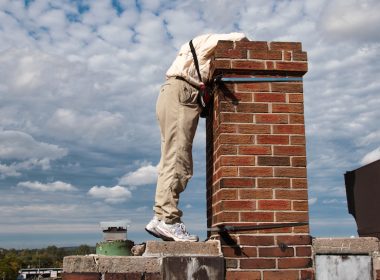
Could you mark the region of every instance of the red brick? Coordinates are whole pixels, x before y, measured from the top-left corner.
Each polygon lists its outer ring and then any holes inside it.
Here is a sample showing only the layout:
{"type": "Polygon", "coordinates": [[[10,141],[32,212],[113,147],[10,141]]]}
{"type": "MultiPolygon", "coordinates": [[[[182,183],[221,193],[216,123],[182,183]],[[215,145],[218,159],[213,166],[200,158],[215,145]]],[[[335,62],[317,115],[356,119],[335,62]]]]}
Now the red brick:
{"type": "Polygon", "coordinates": [[[63,273],[62,275],[62,279],[67,280],[99,280],[102,278],[100,273],[78,273],[72,272],[74,273],[63,273]]]}
{"type": "Polygon", "coordinates": [[[271,144],[284,145],[288,145],[289,143],[289,136],[287,135],[258,135],[257,138],[257,143],[260,144],[271,144]]]}
{"type": "Polygon", "coordinates": [[[275,259],[263,258],[252,258],[250,259],[242,259],[240,262],[240,268],[243,269],[266,269],[275,268],[276,264],[276,260],[275,259]]]}
{"type": "Polygon", "coordinates": [[[264,271],[263,274],[264,277],[263,280],[300,280],[299,277],[299,271],[295,270],[281,270],[283,271],[278,270],[276,271],[264,271]]]}
{"type": "Polygon", "coordinates": [[[271,147],[269,146],[265,146],[252,145],[248,146],[239,146],[239,148],[238,150],[240,155],[267,155],[271,154],[271,147]]]}
{"type": "Polygon", "coordinates": [[[225,145],[220,145],[218,151],[217,149],[217,153],[219,153],[219,155],[233,155],[237,154],[237,148],[238,150],[237,146],[235,146],[224,144],[225,145]]]}
{"type": "Polygon", "coordinates": [[[289,103],[303,103],[304,101],[303,94],[298,94],[294,93],[296,94],[290,94],[288,95],[289,101],[289,103]]]}
{"type": "Polygon", "coordinates": [[[283,60],[287,61],[291,61],[292,59],[292,52],[290,51],[284,51],[284,59],[283,60]]]}
{"type": "Polygon", "coordinates": [[[263,50],[265,51],[249,51],[248,56],[249,59],[254,59],[271,60],[282,60],[282,52],[280,51],[269,51],[263,50]]]}
{"type": "Polygon", "coordinates": [[[221,113],[220,116],[220,121],[224,123],[252,123],[253,121],[253,116],[252,114],[234,113],[221,113]]]}
{"type": "Polygon", "coordinates": [[[270,133],[271,129],[272,128],[268,125],[249,124],[239,124],[238,127],[238,132],[242,134],[266,134],[270,133]]]}
{"type": "Polygon", "coordinates": [[[301,83],[283,82],[274,82],[273,84],[272,82],[271,88],[272,92],[295,93],[302,93],[303,91],[303,84],[301,83]]]}
{"type": "Polygon", "coordinates": [[[216,198],[218,201],[221,200],[236,200],[238,198],[238,194],[237,190],[231,189],[220,189],[216,194],[216,198]]]}
{"type": "Polygon", "coordinates": [[[281,157],[263,156],[259,156],[257,165],[262,166],[289,166],[290,164],[290,158],[288,157],[281,157]]]}
{"type": "Polygon", "coordinates": [[[225,133],[237,133],[237,125],[235,124],[226,123],[222,123],[222,125],[221,123],[217,129],[216,134],[225,133]]]}
{"type": "Polygon", "coordinates": [[[217,59],[213,62],[215,69],[231,69],[231,60],[227,59],[217,59]]]}
{"type": "Polygon", "coordinates": [[[226,177],[236,177],[238,175],[238,171],[237,167],[228,167],[224,166],[224,167],[219,168],[217,172],[217,176],[219,176],[219,178],[226,177]]]}
{"type": "Polygon", "coordinates": [[[292,124],[304,124],[304,116],[300,114],[293,114],[289,116],[289,123],[292,124]]]}
{"type": "Polygon", "coordinates": [[[290,144],[293,145],[305,145],[305,136],[290,136],[290,144]]]}
{"type": "Polygon", "coordinates": [[[294,167],[306,167],[306,157],[293,157],[291,160],[291,165],[294,167]]]}
{"type": "Polygon", "coordinates": [[[296,268],[308,268],[312,266],[312,262],[311,258],[281,258],[279,259],[278,260],[278,267],[279,269],[296,268]]]}
{"type": "Polygon", "coordinates": [[[270,178],[262,178],[258,179],[257,187],[259,188],[272,188],[270,189],[279,188],[290,188],[290,179],[284,178],[278,178],[274,179],[270,178]]]}
{"type": "MultiPolygon", "coordinates": [[[[308,70],[308,66],[306,62],[277,62],[276,60],[275,65],[275,69],[278,70],[293,71],[297,72],[306,73],[308,70]]],[[[256,69],[255,67],[258,67],[258,65],[252,68],[244,68],[247,69],[256,69]]],[[[234,69],[234,65],[232,61],[232,66],[234,69]]],[[[261,68],[256,68],[259,69],[261,68]]]]}
{"type": "Polygon", "coordinates": [[[274,149],[274,155],[280,155],[297,156],[304,156],[306,155],[306,151],[305,146],[275,146],[274,149]]]}
{"type": "Polygon", "coordinates": [[[234,97],[240,102],[252,102],[253,100],[253,94],[250,92],[234,92],[234,97]]]}
{"type": "Polygon", "coordinates": [[[240,221],[245,222],[273,222],[274,220],[274,213],[272,212],[258,212],[254,211],[256,212],[241,212],[240,215],[240,221]]]}
{"type": "Polygon", "coordinates": [[[221,165],[224,166],[251,166],[255,165],[255,157],[251,156],[221,156],[220,161],[221,159],[221,165]]]}
{"type": "Polygon", "coordinates": [[[240,235],[239,238],[239,244],[241,245],[260,246],[269,246],[274,245],[274,236],[268,236],[262,235],[264,236],[245,235],[240,235]]]}
{"type": "Polygon", "coordinates": [[[219,112],[235,112],[236,110],[236,105],[231,104],[233,103],[227,102],[221,102],[219,105],[219,112]]]}
{"type": "Polygon", "coordinates": [[[302,52],[294,51],[293,54],[293,60],[296,61],[307,61],[307,54],[306,52],[302,52]]]}
{"type": "Polygon", "coordinates": [[[267,71],[268,70],[274,70],[274,61],[265,61],[267,71]]]}
{"type": "Polygon", "coordinates": [[[303,113],[304,111],[304,109],[303,104],[293,103],[291,104],[272,104],[272,112],[275,113],[303,113]]]}
{"type": "Polygon", "coordinates": [[[101,279],[108,280],[142,280],[140,279],[149,280],[158,280],[162,279],[162,277],[161,273],[157,272],[158,273],[135,272],[127,272],[125,273],[105,273],[103,278],[101,279]]]}
{"type": "Polygon", "coordinates": [[[275,213],[276,217],[276,222],[308,222],[309,219],[308,214],[307,212],[296,212],[292,211],[294,212],[277,212],[275,213]]]}
{"type": "Polygon", "coordinates": [[[315,278],[314,272],[315,272],[313,268],[306,270],[305,269],[301,270],[301,279],[299,280],[314,280],[315,278]]]}
{"type": "Polygon", "coordinates": [[[273,168],[269,167],[239,167],[239,175],[243,177],[266,177],[273,176],[273,168]]]}
{"type": "Polygon", "coordinates": [[[253,179],[249,178],[226,178],[221,180],[221,188],[241,188],[254,187],[255,183],[254,185],[255,181],[253,179]]]}
{"type": "Polygon", "coordinates": [[[306,172],[306,168],[302,167],[275,167],[274,170],[274,176],[277,177],[282,177],[301,178],[306,178],[307,174],[306,172]]]}
{"type": "Polygon", "coordinates": [[[288,122],[288,115],[286,114],[256,114],[255,117],[256,123],[275,124],[287,124],[288,122]]]}
{"type": "Polygon", "coordinates": [[[218,47],[215,51],[215,57],[220,58],[240,59],[248,58],[247,57],[247,50],[239,49],[227,49],[218,47]]]}
{"type": "Polygon", "coordinates": [[[246,113],[267,113],[268,111],[268,104],[260,103],[240,103],[237,107],[237,112],[246,113]]]}
{"type": "Polygon", "coordinates": [[[312,251],[310,246],[306,247],[296,247],[296,256],[301,257],[308,257],[312,256],[312,251]]]}
{"type": "Polygon", "coordinates": [[[250,135],[232,134],[221,134],[219,139],[221,144],[247,144],[254,143],[254,136],[250,135]]]}
{"type": "Polygon", "coordinates": [[[269,47],[270,50],[283,50],[298,51],[302,51],[302,44],[299,42],[270,42],[269,47]]]}
{"type": "Polygon", "coordinates": [[[238,246],[234,247],[228,246],[222,246],[222,250],[224,258],[225,257],[243,258],[252,257],[257,257],[257,248],[255,247],[242,247],[238,246]]]}
{"type": "Polygon", "coordinates": [[[282,243],[286,244],[290,246],[301,245],[311,245],[312,241],[312,240],[310,235],[280,235],[276,237],[277,244],[281,244],[282,243]]]}
{"type": "Polygon", "coordinates": [[[215,50],[215,53],[219,53],[217,52],[222,51],[228,49],[233,49],[234,47],[234,42],[229,40],[219,40],[215,50]]]}
{"type": "Polygon", "coordinates": [[[305,225],[307,226],[299,226],[294,228],[293,231],[294,234],[298,234],[302,233],[305,234],[309,234],[310,230],[309,226],[305,225]]]}
{"type": "Polygon", "coordinates": [[[226,201],[222,201],[222,210],[225,211],[230,211],[249,210],[254,210],[256,209],[256,205],[255,201],[251,200],[228,200],[226,201]]]}
{"type": "Polygon", "coordinates": [[[264,248],[259,248],[259,257],[293,257],[294,255],[294,249],[291,247],[289,247],[285,249],[284,250],[278,247],[266,247],[264,248]]]}
{"type": "Polygon", "coordinates": [[[306,189],[307,187],[307,180],[303,178],[295,178],[297,179],[292,179],[292,183],[291,181],[292,188],[299,189],[306,189]]]}
{"type": "Polygon", "coordinates": [[[268,50],[268,42],[264,41],[245,41],[241,40],[243,41],[237,41],[236,44],[236,48],[244,48],[255,51],[259,51],[268,50]]]}
{"type": "Polygon", "coordinates": [[[226,274],[226,280],[249,280],[261,280],[261,275],[260,271],[227,271],[226,274]]]}
{"type": "Polygon", "coordinates": [[[270,90],[269,83],[263,82],[259,82],[261,83],[242,83],[236,84],[236,90],[239,91],[258,92],[269,92],[270,90]]]}
{"type": "Polygon", "coordinates": [[[216,220],[215,223],[231,222],[235,222],[239,220],[239,212],[224,212],[226,211],[219,213],[214,216],[216,220]]]}
{"type": "MultiPolygon", "coordinates": [[[[259,70],[265,70],[265,63],[262,61],[256,61],[238,60],[233,60],[232,59],[231,64],[232,69],[236,69],[259,70]]],[[[289,66],[287,65],[279,65],[281,66],[276,66],[278,67],[289,68],[289,66]]]]}
{"type": "Polygon", "coordinates": [[[304,125],[292,124],[293,125],[281,124],[279,125],[274,125],[273,128],[273,133],[276,134],[305,134],[305,129],[304,125]]]}
{"type": "Polygon", "coordinates": [[[292,210],[297,211],[308,211],[308,201],[293,201],[293,205],[292,210]]]}
{"type": "Polygon", "coordinates": [[[286,102],[286,95],[282,93],[255,93],[254,96],[254,101],[257,102],[286,102]]]}
{"type": "Polygon", "coordinates": [[[240,190],[239,191],[239,198],[242,199],[271,199],[273,198],[273,194],[272,190],[268,189],[242,189],[240,190]]]}
{"type": "Polygon", "coordinates": [[[270,210],[274,211],[281,210],[291,210],[291,204],[290,200],[259,200],[258,203],[258,209],[261,210],[270,210]]]}
{"type": "Polygon", "coordinates": [[[308,198],[308,194],[307,190],[298,190],[288,189],[284,190],[280,189],[276,189],[278,190],[275,190],[275,198],[277,199],[281,199],[300,200],[307,200],[308,198]]]}

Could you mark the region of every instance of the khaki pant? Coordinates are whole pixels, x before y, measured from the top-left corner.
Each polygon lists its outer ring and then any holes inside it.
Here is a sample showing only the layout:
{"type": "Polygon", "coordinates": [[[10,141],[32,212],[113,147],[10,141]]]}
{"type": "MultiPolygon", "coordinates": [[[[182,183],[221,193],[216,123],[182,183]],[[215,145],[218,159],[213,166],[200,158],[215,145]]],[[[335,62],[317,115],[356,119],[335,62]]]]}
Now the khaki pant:
{"type": "Polygon", "coordinates": [[[159,165],[157,186],[156,190],[154,211],[157,217],[170,224],[181,221],[182,211],[178,208],[178,204],[180,193],[184,191],[189,180],[192,176],[193,172],[192,149],[193,140],[199,120],[200,108],[197,102],[197,97],[198,93],[197,89],[184,81],[173,77],[169,79],[162,85],[157,102],[156,111],[161,133],[161,157],[159,165]]]}

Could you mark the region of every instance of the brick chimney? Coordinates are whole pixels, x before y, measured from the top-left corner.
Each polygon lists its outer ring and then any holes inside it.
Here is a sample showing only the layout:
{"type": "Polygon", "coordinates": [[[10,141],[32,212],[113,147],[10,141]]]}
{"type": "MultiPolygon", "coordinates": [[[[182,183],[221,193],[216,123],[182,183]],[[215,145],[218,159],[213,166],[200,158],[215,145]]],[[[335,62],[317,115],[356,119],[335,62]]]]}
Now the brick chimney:
{"type": "MultiPolygon", "coordinates": [[[[207,131],[207,218],[208,228],[223,225],[243,226],[260,225],[277,225],[287,223],[305,223],[309,222],[303,96],[303,80],[296,82],[292,81],[280,82],[226,82],[221,84],[214,98],[212,114],[206,121],[207,131]]],[[[209,237],[222,240],[222,253],[226,259],[226,279],[313,279],[311,241],[308,224],[267,229],[243,230],[231,231],[223,234],[213,231],[209,233],[209,237]]],[[[221,74],[225,77],[239,78],[254,77],[302,77],[307,71],[307,54],[302,49],[301,43],[296,42],[230,41],[219,41],[215,55],[215,75],[221,74]]]]}

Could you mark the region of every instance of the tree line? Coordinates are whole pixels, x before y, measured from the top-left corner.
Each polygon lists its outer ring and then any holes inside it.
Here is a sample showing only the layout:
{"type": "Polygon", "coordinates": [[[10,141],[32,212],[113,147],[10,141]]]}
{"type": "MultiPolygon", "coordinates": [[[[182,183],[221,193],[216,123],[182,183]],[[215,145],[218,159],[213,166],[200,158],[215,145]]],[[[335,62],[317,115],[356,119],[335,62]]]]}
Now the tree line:
{"type": "Polygon", "coordinates": [[[78,247],[67,247],[59,248],[55,246],[48,246],[47,248],[39,249],[4,249],[0,248],[0,280],[16,280],[19,270],[26,268],[62,268],[63,258],[70,255],[86,255],[95,253],[95,247],[91,247],[87,245],[81,245],[78,247]]]}

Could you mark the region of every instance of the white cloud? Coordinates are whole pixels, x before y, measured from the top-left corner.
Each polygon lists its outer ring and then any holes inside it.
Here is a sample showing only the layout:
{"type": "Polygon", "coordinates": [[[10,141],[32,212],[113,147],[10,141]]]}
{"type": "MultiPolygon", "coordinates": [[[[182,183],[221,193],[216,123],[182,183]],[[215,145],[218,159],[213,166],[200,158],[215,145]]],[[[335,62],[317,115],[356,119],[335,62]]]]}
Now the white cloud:
{"type": "Polygon", "coordinates": [[[364,165],[365,165],[380,159],[380,147],[377,148],[368,153],[361,159],[360,163],[364,165]]]}
{"type": "Polygon", "coordinates": [[[53,182],[44,184],[45,183],[36,182],[24,181],[26,182],[21,182],[16,186],[28,188],[29,189],[36,190],[44,192],[67,191],[73,191],[77,189],[77,188],[70,184],[64,182],[58,181],[53,182]]]}
{"type": "Polygon", "coordinates": [[[137,186],[151,184],[155,183],[157,180],[157,166],[153,166],[149,163],[148,165],[145,165],[136,170],[137,171],[130,172],[126,174],[120,178],[119,183],[121,185],[133,186],[137,186]]]}
{"type": "Polygon", "coordinates": [[[321,18],[322,26],[330,38],[338,39],[361,40],[365,40],[372,41],[380,39],[380,35],[377,27],[380,26],[380,17],[377,15],[380,8],[380,3],[375,0],[336,0],[334,1],[329,1],[324,13],[321,18]]]}
{"type": "Polygon", "coordinates": [[[39,159],[46,159],[51,160],[58,159],[63,157],[67,155],[67,150],[56,145],[36,141],[33,137],[23,132],[17,131],[0,131],[0,159],[12,159],[23,160],[32,158],[39,159]]]}
{"type": "Polygon", "coordinates": [[[97,186],[93,186],[88,192],[89,195],[95,198],[102,199],[104,199],[105,202],[113,204],[120,203],[127,201],[132,195],[130,191],[126,188],[118,185],[113,187],[97,186]]]}
{"type": "Polygon", "coordinates": [[[104,111],[95,112],[93,115],[87,115],[81,114],[73,110],[60,108],[56,111],[46,125],[51,134],[55,134],[56,138],[58,136],[62,139],[82,139],[91,144],[97,142],[102,142],[109,137],[116,137],[120,135],[120,131],[125,121],[123,116],[119,113],[112,113],[104,111]]]}
{"type": "Polygon", "coordinates": [[[322,202],[322,204],[345,204],[346,202],[345,200],[335,199],[337,198],[333,198],[331,199],[324,199],[322,202]]]}
{"type": "Polygon", "coordinates": [[[31,135],[18,131],[0,131],[0,160],[4,160],[8,163],[0,163],[0,178],[20,176],[22,171],[31,169],[35,167],[39,167],[45,170],[50,168],[50,162],[61,158],[67,155],[68,151],[67,150],[56,145],[36,141],[31,135]]]}
{"type": "Polygon", "coordinates": [[[313,205],[317,202],[318,198],[316,197],[311,197],[313,198],[309,198],[308,201],[309,205],[313,205]]]}

